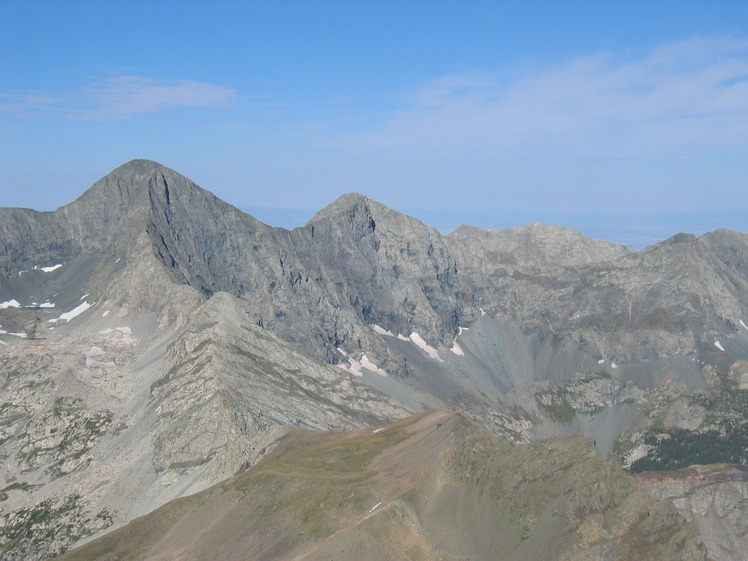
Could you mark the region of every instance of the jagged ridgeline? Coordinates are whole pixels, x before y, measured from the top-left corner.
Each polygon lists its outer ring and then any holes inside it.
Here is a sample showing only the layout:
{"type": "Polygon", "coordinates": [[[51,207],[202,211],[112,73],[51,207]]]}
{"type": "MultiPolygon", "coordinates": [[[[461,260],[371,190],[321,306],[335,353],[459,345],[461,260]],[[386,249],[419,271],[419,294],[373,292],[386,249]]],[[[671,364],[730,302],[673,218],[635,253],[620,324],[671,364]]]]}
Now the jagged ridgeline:
{"type": "MultiPolygon", "coordinates": [[[[740,406],[748,389],[748,235],[722,229],[698,238],[684,233],[640,251],[586,238],[574,229],[538,224],[494,232],[465,226],[448,235],[359,194],[344,195],[294,230],[270,227],[213,196],[176,172],[154,162],[135,159],[102,178],[74,202],[53,212],[0,208],[0,454],[2,461],[0,559],[41,559],[119,527],[171,501],[208,488],[255,465],[294,427],[329,431],[360,430],[433,408],[464,411],[495,435],[517,444],[566,434],[593,438],[600,453],[637,472],[642,465],[666,469],[710,461],[705,441],[730,443],[730,460],[744,461],[745,409],[740,406]]],[[[748,533],[719,517],[696,516],[692,501],[670,494],[683,515],[701,524],[713,559],[742,559],[748,533]]],[[[731,520],[741,517],[745,505],[740,500],[722,512],[731,520]]],[[[730,470],[729,488],[738,493],[742,471],[730,470]]]]}

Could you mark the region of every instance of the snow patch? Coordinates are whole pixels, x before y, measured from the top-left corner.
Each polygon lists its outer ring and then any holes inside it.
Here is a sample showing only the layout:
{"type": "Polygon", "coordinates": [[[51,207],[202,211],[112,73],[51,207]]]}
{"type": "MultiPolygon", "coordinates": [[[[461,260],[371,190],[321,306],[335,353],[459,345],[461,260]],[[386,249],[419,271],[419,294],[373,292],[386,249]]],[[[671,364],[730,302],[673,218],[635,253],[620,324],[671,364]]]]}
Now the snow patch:
{"type": "Polygon", "coordinates": [[[367,512],[367,515],[370,514],[379,507],[382,503],[381,501],[378,503],[367,512]]]}
{"type": "Polygon", "coordinates": [[[41,267],[40,270],[44,272],[51,272],[56,270],[63,266],[62,264],[57,264],[53,266],[41,267]]]}
{"type": "Polygon", "coordinates": [[[55,303],[52,303],[47,300],[48,301],[42,302],[44,303],[39,304],[39,308],[53,308],[55,307],[55,303]]]}
{"type": "Polygon", "coordinates": [[[103,312],[101,317],[106,317],[110,312],[111,311],[107,310],[103,312]]]}
{"type": "Polygon", "coordinates": [[[361,366],[382,376],[388,376],[387,372],[376,365],[369,359],[365,353],[361,359],[361,366]]]}
{"type": "Polygon", "coordinates": [[[451,352],[459,356],[464,356],[464,352],[460,346],[455,339],[451,348],[450,349],[451,352]]]}
{"type": "Polygon", "coordinates": [[[338,364],[339,367],[353,375],[358,377],[362,376],[361,368],[361,364],[357,361],[351,357],[348,357],[348,364],[338,364]]]}
{"type": "Polygon", "coordinates": [[[458,336],[462,334],[464,330],[465,331],[467,331],[470,329],[466,327],[458,327],[458,336]]]}
{"type": "Polygon", "coordinates": [[[743,328],[748,330],[748,327],[741,318],[740,323],[743,328]]]}
{"type": "Polygon", "coordinates": [[[370,326],[374,332],[380,335],[387,336],[395,337],[395,335],[391,332],[385,329],[378,325],[374,324],[370,324],[370,326]]]}
{"type": "Polygon", "coordinates": [[[0,328],[0,335],[3,334],[7,334],[7,331],[0,328]]]}
{"type": "Polygon", "coordinates": [[[339,347],[338,350],[348,357],[349,364],[339,364],[338,366],[351,374],[359,377],[363,375],[362,369],[366,369],[382,376],[388,376],[387,372],[376,365],[364,354],[362,356],[360,362],[355,360],[354,358],[344,353],[339,347]]]}
{"type": "Polygon", "coordinates": [[[487,315],[485,314],[487,313],[483,310],[482,306],[480,309],[479,307],[479,310],[481,314],[481,316],[487,315]]]}
{"type": "Polygon", "coordinates": [[[7,345],[7,343],[3,342],[5,341],[0,340],[0,344],[8,346],[7,345]]]}
{"type": "Polygon", "coordinates": [[[84,294],[80,299],[81,301],[88,297],[89,296],[88,292],[87,294],[84,294]]]}
{"type": "Polygon", "coordinates": [[[379,428],[372,431],[372,434],[376,434],[385,430],[384,428],[379,428]]]}
{"type": "Polygon", "coordinates": [[[11,300],[0,303],[0,309],[6,309],[11,307],[15,308],[19,308],[21,307],[20,303],[16,300],[15,299],[11,299],[11,300]]]}
{"type": "Polygon", "coordinates": [[[25,333],[7,333],[10,335],[15,336],[21,338],[26,338],[29,336],[25,333]]]}
{"type": "Polygon", "coordinates": [[[434,348],[429,345],[425,341],[417,332],[413,332],[410,336],[410,340],[420,348],[431,358],[436,360],[440,362],[444,362],[439,355],[438,351],[434,348]]]}
{"type": "Polygon", "coordinates": [[[718,340],[714,342],[714,345],[721,351],[725,352],[725,350],[723,346],[721,344],[718,340]]]}
{"type": "Polygon", "coordinates": [[[611,368],[613,369],[617,369],[618,367],[616,363],[615,362],[611,362],[611,368]]]}
{"type": "Polygon", "coordinates": [[[397,337],[399,340],[406,341],[410,341],[410,338],[401,334],[398,334],[397,337]]]}
{"type": "Polygon", "coordinates": [[[85,301],[84,302],[72,310],[68,312],[61,314],[59,318],[51,319],[47,321],[53,323],[60,321],[64,321],[68,322],[70,321],[84,312],[89,309],[92,305],[85,301]]]}
{"type": "Polygon", "coordinates": [[[600,359],[596,362],[598,362],[598,364],[603,364],[605,361],[605,359],[600,359]]]}

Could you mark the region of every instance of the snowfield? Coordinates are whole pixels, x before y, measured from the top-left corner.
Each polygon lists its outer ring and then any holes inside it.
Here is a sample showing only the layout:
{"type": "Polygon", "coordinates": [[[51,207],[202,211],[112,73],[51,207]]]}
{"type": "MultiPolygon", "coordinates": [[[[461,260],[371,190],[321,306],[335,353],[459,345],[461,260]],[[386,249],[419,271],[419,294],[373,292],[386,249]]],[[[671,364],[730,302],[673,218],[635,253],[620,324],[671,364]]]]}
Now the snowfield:
{"type": "Polygon", "coordinates": [[[58,318],[47,320],[51,323],[55,323],[61,321],[69,322],[70,321],[84,312],[94,305],[85,301],[83,303],[68,312],[62,313],[58,318]]]}

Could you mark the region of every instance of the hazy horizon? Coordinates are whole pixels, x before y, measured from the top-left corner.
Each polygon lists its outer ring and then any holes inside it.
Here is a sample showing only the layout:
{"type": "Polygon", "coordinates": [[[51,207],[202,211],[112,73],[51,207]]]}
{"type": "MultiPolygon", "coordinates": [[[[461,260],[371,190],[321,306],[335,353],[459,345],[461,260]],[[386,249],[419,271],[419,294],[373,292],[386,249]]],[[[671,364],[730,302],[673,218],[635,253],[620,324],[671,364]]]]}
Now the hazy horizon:
{"type": "MultiPolygon", "coordinates": [[[[619,244],[638,250],[667,239],[679,233],[688,233],[697,236],[722,228],[747,233],[748,212],[740,211],[708,212],[664,212],[660,213],[609,211],[563,212],[509,211],[478,212],[438,212],[415,208],[395,210],[416,218],[446,235],[463,224],[493,230],[499,230],[532,224],[538,222],[576,229],[587,237],[619,244]]],[[[264,207],[247,207],[240,209],[268,225],[290,229],[302,226],[321,209],[285,209],[264,207]]]]}
{"type": "Polygon", "coordinates": [[[5,55],[0,89],[0,205],[50,210],[69,202],[100,177],[132,158],[148,158],[174,169],[238,208],[285,209],[286,216],[321,208],[344,193],[356,191],[447,230],[455,217],[477,216],[482,227],[498,228],[527,221],[561,222],[589,234],[639,246],[677,229],[707,230],[716,227],[704,213],[748,213],[748,3],[736,1],[513,2],[361,2],[323,1],[183,3],[171,0],[115,2],[34,3],[11,0],[2,3],[0,45],[5,55]],[[612,213],[607,224],[594,218],[600,213],[612,213]]]}

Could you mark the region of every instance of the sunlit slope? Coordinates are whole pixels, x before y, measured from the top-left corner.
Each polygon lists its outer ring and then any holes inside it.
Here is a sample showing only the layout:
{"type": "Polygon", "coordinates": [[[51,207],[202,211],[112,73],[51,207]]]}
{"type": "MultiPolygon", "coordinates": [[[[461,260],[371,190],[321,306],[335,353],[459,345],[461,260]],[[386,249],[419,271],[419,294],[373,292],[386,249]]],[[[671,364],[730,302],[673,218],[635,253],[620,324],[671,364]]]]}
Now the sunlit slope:
{"type": "Polygon", "coordinates": [[[590,440],[567,436],[516,447],[494,436],[462,414],[435,410],[377,429],[354,432],[314,432],[295,429],[271,454],[249,471],[198,494],[170,502],[149,515],[62,556],[62,560],[256,560],[504,559],[509,560],[568,559],[674,560],[705,559],[705,550],[695,529],[678,515],[670,503],[658,502],[634,487],[628,477],[600,457],[590,440]]]}

